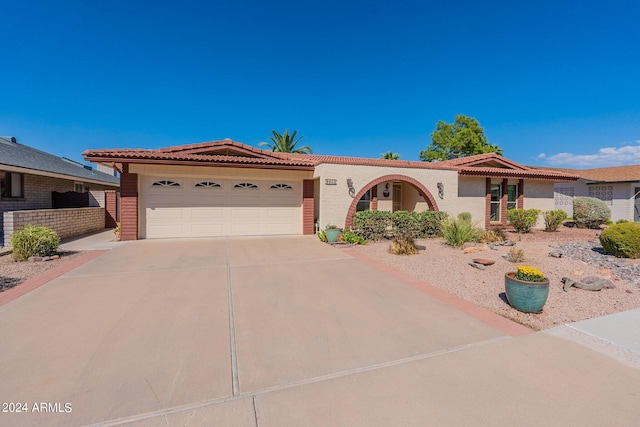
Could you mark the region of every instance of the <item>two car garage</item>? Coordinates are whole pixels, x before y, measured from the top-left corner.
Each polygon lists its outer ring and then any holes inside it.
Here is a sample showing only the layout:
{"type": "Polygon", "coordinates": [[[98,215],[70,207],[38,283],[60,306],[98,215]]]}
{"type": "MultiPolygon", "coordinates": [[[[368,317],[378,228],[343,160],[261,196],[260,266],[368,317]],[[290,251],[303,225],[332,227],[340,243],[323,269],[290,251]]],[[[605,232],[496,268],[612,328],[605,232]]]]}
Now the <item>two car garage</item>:
{"type": "Polygon", "coordinates": [[[139,179],[141,238],[202,237],[256,235],[283,235],[302,234],[302,182],[297,180],[242,178],[201,178],[173,176],[143,176],[139,179]]]}

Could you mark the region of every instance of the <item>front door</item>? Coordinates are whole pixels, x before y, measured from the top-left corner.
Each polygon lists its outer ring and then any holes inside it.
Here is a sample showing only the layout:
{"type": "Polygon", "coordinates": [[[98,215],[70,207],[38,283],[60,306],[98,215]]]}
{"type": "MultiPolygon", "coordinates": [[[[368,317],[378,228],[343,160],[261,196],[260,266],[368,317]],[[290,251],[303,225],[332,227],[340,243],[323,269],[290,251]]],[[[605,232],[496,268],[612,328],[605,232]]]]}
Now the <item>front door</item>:
{"type": "Polygon", "coordinates": [[[393,186],[393,200],[392,211],[394,212],[400,210],[402,210],[402,184],[400,183],[394,183],[393,186]]]}

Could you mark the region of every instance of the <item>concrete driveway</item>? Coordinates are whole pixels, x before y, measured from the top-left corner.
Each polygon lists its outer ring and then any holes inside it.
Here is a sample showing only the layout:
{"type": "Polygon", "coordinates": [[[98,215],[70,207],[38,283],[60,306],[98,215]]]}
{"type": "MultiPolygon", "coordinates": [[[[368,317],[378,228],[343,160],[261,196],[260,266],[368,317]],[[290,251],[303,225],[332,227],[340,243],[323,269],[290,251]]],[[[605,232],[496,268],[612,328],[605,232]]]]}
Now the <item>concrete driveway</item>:
{"type": "Polygon", "coordinates": [[[27,404],[27,413],[0,412],[0,425],[33,426],[114,425],[140,426],[175,425],[299,426],[446,425],[635,425],[640,414],[640,372],[570,341],[543,333],[514,338],[337,249],[320,243],[315,237],[273,237],[138,241],[120,246],[0,308],[0,401],[27,404]]]}

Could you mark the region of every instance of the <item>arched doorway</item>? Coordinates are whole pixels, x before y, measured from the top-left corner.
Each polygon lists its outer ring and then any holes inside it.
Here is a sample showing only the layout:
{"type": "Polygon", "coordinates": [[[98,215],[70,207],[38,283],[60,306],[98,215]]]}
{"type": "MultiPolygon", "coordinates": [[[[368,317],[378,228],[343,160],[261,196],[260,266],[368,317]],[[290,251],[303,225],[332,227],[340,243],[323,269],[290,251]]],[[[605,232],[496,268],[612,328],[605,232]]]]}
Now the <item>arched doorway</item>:
{"type": "MultiPolygon", "coordinates": [[[[355,195],[351,204],[348,210],[345,222],[345,229],[350,229],[353,223],[353,217],[356,212],[358,203],[364,194],[381,183],[389,181],[399,181],[408,183],[412,186],[421,194],[422,194],[430,210],[434,211],[438,211],[439,209],[434,198],[428,189],[421,183],[415,179],[407,176],[393,174],[395,175],[386,175],[373,180],[361,188],[359,192],[355,195]]],[[[373,210],[377,210],[376,204],[372,203],[373,210]]]]}

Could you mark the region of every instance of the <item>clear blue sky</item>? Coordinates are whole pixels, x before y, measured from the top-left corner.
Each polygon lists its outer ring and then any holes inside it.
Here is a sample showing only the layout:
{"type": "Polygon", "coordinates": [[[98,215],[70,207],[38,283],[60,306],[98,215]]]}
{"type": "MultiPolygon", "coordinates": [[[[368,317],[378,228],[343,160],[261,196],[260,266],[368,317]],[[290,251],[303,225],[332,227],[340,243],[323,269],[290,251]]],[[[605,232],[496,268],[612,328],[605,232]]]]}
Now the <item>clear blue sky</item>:
{"type": "Polygon", "coordinates": [[[268,140],[271,130],[297,129],[316,153],[368,157],[392,150],[408,160],[417,160],[420,151],[428,145],[437,120],[452,122],[457,113],[478,118],[490,142],[503,148],[505,156],[523,164],[572,167],[593,167],[640,163],[640,0],[591,1],[540,0],[533,2],[507,1],[283,1],[279,0],[189,1],[66,1],[0,0],[2,62],[0,69],[0,136],[16,136],[21,143],[81,161],[81,151],[91,148],[155,148],[228,138],[252,145],[268,140]]]}

